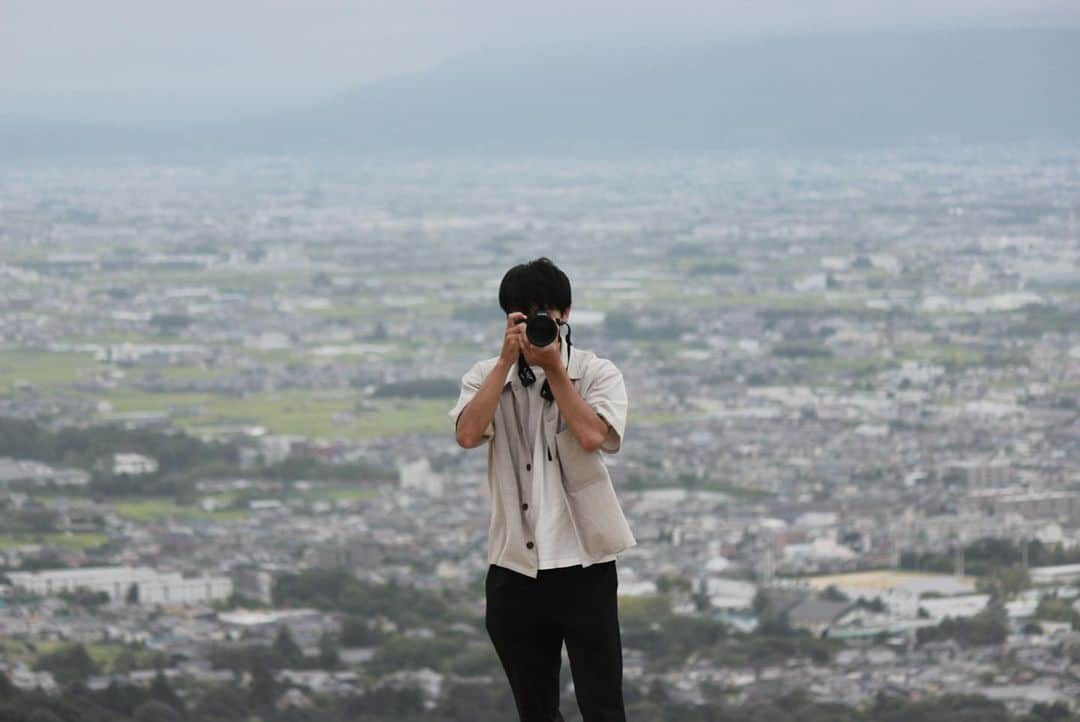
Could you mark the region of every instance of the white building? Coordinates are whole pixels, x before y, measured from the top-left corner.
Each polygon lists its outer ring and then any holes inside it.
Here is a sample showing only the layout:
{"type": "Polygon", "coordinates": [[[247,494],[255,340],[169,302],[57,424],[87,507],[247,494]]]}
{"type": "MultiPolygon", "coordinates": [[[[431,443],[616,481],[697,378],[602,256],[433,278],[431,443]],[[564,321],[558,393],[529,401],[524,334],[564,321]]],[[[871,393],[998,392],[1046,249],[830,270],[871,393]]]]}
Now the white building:
{"type": "Polygon", "coordinates": [[[1063,565],[1030,568],[1029,571],[1032,583],[1037,585],[1048,584],[1069,584],[1080,580],[1080,564],[1067,564],[1063,565]]]}
{"type": "Polygon", "coordinates": [[[850,561],[856,558],[857,554],[849,547],[839,544],[833,537],[823,536],[806,543],[793,543],[785,545],[783,549],[783,558],[785,562],[811,564],[820,562],[841,561],[850,561]]]}
{"type": "Polygon", "coordinates": [[[233,592],[232,581],[226,577],[185,578],[179,572],[159,572],[149,567],[91,567],[31,572],[11,572],[7,575],[12,585],[37,594],[48,596],[82,588],[107,594],[112,603],[125,604],[134,587],[136,601],[140,604],[156,604],[169,605],[202,603],[228,598],[233,592]]]}
{"type": "Polygon", "coordinates": [[[404,464],[400,467],[400,481],[402,489],[420,489],[433,496],[443,496],[444,482],[442,475],[432,471],[428,458],[420,458],[415,461],[404,464]]]}
{"type": "Polygon", "coordinates": [[[117,453],[113,455],[113,473],[118,474],[139,475],[156,472],[158,468],[158,462],[153,458],[143,455],[135,453],[117,453]]]}
{"type": "Polygon", "coordinates": [[[725,610],[749,610],[752,606],[757,590],[757,584],[735,579],[715,577],[707,577],[705,581],[706,589],[712,607],[725,610]]]}
{"type": "Polygon", "coordinates": [[[938,623],[947,618],[960,619],[974,616],[986,608],[990,600],[990,594],[968,594],[949,597],[935,598],[923,598],[918,601],[919,608],[923,609],[933,622],[938,623]]]}
{"type": "Polygon", "coordinates": [[[63,486],[87,486],[92,476],[84,470],[72,468],[57,468],[36,460],[0,457],[0,485],[5,485],[12,482],[27,481],[38,483],[51,483],[63,486]]]}

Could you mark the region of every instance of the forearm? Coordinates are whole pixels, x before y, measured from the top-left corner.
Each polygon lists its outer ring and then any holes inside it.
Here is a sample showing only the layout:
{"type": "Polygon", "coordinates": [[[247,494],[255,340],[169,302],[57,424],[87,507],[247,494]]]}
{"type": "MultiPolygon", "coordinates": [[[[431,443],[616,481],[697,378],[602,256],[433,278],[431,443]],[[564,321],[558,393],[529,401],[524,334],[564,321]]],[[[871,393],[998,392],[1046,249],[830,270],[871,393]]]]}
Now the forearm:
{"type": "Polygon", "coordinates": [[[549,385],[561,412],[571,432],[586,450],[591,452],[597,450],[605,440],[608,432],[608,424],[582,397],[573,386],[565,368],[557,366],[547,373],[549,385]]]}
{"type": "Polygon", "coordinates": [[[462,447],[471,448],[480,444],[484,431],[493,419],[510,365],[501,357],[485,379],[476,394],[462,410],[457,423],[457,441],[462,447]]]}

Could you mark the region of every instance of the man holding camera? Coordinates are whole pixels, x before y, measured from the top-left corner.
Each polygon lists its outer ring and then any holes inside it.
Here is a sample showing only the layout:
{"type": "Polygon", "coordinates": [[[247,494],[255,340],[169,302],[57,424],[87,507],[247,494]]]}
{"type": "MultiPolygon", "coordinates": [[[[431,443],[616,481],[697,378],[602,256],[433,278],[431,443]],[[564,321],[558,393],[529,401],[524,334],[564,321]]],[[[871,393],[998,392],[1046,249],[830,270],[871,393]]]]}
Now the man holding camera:
{"type": "Polygon", "coordinates": [[[621,372],[611,361],[572,346],[568,323],[571,301],[569,278],[548,258],[542,258],[510,268],[500,284],[499,303],[508,316],[500,355],[476,362],[464,375],[459,400],[450,413],[458,445],[469,449],[488,441],[488,481],[492,502],[486,579],[486,627],[509,681],[521,722],[560,722],[559,702],[562,646],[566,644],[576,696],[584,722],[624,722],[621,642],[618,619],[616,554],[636,544],[599,451],[618,453],[625,428],[628,400],[621,372]]]}

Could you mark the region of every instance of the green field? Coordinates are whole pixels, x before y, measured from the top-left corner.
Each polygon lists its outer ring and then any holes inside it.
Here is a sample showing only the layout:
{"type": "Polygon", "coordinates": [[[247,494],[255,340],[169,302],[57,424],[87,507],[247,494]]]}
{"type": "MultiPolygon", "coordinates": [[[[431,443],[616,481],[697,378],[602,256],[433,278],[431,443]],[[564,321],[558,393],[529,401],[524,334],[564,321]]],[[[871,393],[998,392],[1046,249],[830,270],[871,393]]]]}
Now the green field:
{"type": "MultiPolygon", "coordinates": [[[[180,506],[170,497],[128,497],[116,501],[114,505],[118,515],[125,519],[142,523],[152,523],[165,519],[177,519],[186,520],[201,519],[225,522],[246,519],[251,512],[246,508],[226,508],[207,512],[199,506],[180,506]]],[[[312,501],[320,500],[331,501],[362,501],[377,497],[379,490],[354,484],[334,483],[313,485],[310,489],[288,489],[284,492],[270,491],[264,495],[270,498],[301,498],[312,501]]],[[[222,505],[228,505],[236,499],[236,494],[217,494],[209,497],[222,505]]]]}
{"type": "Polygon", "coordinates": [[[348,484],[320,484],[311,489],[295,492],[291,495],[298,495],[306,499],[313,500],[340,501],[364,501],[378,497],[378,489],[348,484]]]}
{"type": "Polygon", "coordinates": [[[36,350],[9,349],[0,351],[0,394],[10,393],[14,390],[16,381],[22,380],[39,387],[46,387],[72,384],[80,379],[80,372],[85,375],[97,369],[98,365],[92,354],[88,352],[55,352],[36,350]]]}
{"type": "Polygon", "coordinates": [[[197,506],[179,506],[173,499],[165,497],[132,497],[117,501],[114,505],[117,513],[121,517],[136,522],[152,522],[170,518],[185,519],[211,519],[219,521],[230,521],[247,518],[248,512],[242,509],[227,509],[208,512],[197,506]]]}
{"type": "Polygon", "coordinates": [[[967,366],[983,363],[984,359],[981,353],[961,346],[948,344],[933,344],[920,346],[903,346],[898,349],[898,353],[905,359],[917,360],[925,363],[946,364],[961,366],[967,366]]]}
{"type": "Polygon", "coordinates": [[[308,437],[359,439],[391,436],[408,433],[439,433],[446,429],[446,414],[453,405],[455,399],[372,399],[364,401],[373,408],[356,409],[361,395],[351,389],[338,392],[313,392],[301,389],[260,393],[241,398],[235,398],[195,393],[151,393],[129,388],[113,390],[104,395],[116,412],[147,411],[166,411],[173,415],[178,425],[195,432],[201,427],[234,424],[264,425],[271,433],[300,435],[308,437]]]}
{"type": "Polygon", "coordinates": [[[658,412],[633,415],[628,414],[627,421],[627,427],[632,423],[644,426],[662,426],[686,421],[696,416],[694,415],[682,413],[666,412],[658,412]]]}
{"type": "Polygon", "coordinates": [[[41,534],[29,533],[0,534],[0,549],[8,549],[24,545],[38,544],[63,547],[76,550],[85,550],[99,546],[108,541],[108,537],[102,534],[88,533],[45,533],[41,534]]]}
{"type": "Polygon", "coordinates": [[[877,356],[852,357],[840,356],[833,356],[825,358],[812,358],[805,361],[803,365],[808,374],[815,379],[823,377],[837,377],[850,378],[878,372],[893,367],[899,366],[900,360],[877,356]]]}
{"type": "MultiPolygon", "coordinates": [[[[150,668],[155,652],[145,648],[130,648],[120,643],[106,642],[97,642],[84,645],[90,657],[103,673],[112,673],[119,657],[129,650],[132,655],[136,668],[150,668]]],[[[26,641],[10,639],[0,639],[0,656],[10,661],[26,663],[32,667],[38,658],[52,653],[72,643],[52,640],[26,641]]]]}
{"type": "Polygon", "coordinates": [[[224,375],[225,372],[219,369],[209,369],[197,367],[181,367],[180,366],[163,368],[159,370],[161,378],[169,381],[186,380],[204,380],[224,375]]]}

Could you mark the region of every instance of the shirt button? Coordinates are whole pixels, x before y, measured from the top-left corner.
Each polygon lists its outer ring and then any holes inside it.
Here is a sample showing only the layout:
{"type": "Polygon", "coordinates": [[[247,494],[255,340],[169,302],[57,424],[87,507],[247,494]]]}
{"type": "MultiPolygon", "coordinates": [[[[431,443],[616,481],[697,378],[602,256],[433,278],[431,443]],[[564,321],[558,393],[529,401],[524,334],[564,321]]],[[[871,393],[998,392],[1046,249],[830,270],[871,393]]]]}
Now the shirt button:
{"type": "Polygon", "coordinates": [[[531,463],[527,463],[526,466],[526,470],[531,470],[531,463]]]}
{"type": "Polygon", "coordinates": [[[534,543],[530,541],[526,543],[527,548],[532,549],[534,545],[534,543]]]}
{"type": "Polygon", "coordinates": [[[522,509],[526,511],[528,507],[528,503],[523,503],[522,505],[522,509]]]}

